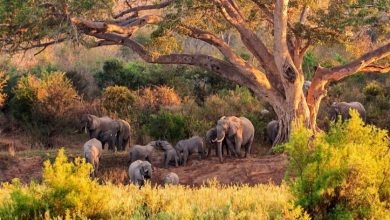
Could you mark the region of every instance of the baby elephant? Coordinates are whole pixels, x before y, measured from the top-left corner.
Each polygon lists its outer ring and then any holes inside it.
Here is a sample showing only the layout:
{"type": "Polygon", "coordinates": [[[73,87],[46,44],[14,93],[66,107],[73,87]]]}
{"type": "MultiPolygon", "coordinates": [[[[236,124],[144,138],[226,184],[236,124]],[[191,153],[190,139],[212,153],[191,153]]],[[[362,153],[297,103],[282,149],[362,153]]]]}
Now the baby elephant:
{"type": "Polygon", "coordinates": [[[182,140],[177,143],[175,147],[176,151],[177,151],[184,166],[187,164],[188,156],[194,153],[197,153],[200,159],[205,156],[204,143],[202,138],[198,136],[195,136],[188,139],[182,140]]]}
{"type": "Polygon", "coordinates": [[[84,149],[84,157],[87,163],[90,163],[93,167],[93,171],[91,174],[92,177],[95,178],[99,167],[100,158],[102,153],[102,143],[98,140],[95,138],[93,138],[86,142],[83,147],[84,149]]]}
{"type": "Polygon", "coordinates": [[[140,187],[141,188],[144,184],[146,179],[151,179],[152,177],[152,168],[151,164],[147,161],[135,160],[129,167],[128,173],[130,182],[140,187]]]}
{"type": "Polygon", "coordinates": [[[131,149],[129,154],[130,158],[129,164],[137,160],[146,160],[150,162],[151,162],[151,156],[154,150],[154,146],[155,142],[153,141],[144,146],[140,145],[134,145],[131,149]]]}
{"type": "Polygon", "coordinates": [[[165,141],[156,141],[155,147],[156,149],[164,151],[163,160],[163,165],[166,169],[167,168],[170,162],[173,161],[174,161],[176,167],[178,167],[179,162],[179,158],[180,159],[177,151],[176,150],[169,142],[165,141]]]}
{"type": "Polygon", "coordinates": [[[164,176],[163,181],[164,185],[170,185],[168,184],[174,185],[178,185],[179,183],[179,178],[177,174],[173,172],[171,172],[164,176]]]}
{"type": "Polygon", "coordinates": [[[269,142],[272,146],[277,136],[278,132],[279,125],[277,120],[272,120],[267,124],[266,131],[266,135],[265,135],[267,142],[269,142]]]}
{"type": "MultiPolygon", "coordinates": [[[[209,129],[206,134],[205,141],[205,152],[207,148],[208,149],[207,156],[208,158],[211,154],[212,147],[213,148],[215,149],[215,155],[217,155],[218,157],[217,146],[218,143],[214,141],[217,137],[217,131],[215,127],[210,129],[209,129]]],[[[230,154],[226,141],[226,139],[225,138],[222,142],[222,154],[223,156],[225,151],[226,153],[226,155],[230,155],[230,154]]]]}

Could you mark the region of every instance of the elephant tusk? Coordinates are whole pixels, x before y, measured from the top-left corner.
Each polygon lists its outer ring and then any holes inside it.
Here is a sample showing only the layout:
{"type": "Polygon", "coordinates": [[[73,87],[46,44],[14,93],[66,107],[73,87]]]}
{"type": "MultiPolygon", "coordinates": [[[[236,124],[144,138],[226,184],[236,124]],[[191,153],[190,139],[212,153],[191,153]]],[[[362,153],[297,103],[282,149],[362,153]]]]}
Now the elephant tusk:
{"type": "Polygon", "coordinates": [[[220,139],[215,138],[217,139],[212,140],[212,142],[216,142],[219,143],[223,141],[224,137],[220,139]]]}

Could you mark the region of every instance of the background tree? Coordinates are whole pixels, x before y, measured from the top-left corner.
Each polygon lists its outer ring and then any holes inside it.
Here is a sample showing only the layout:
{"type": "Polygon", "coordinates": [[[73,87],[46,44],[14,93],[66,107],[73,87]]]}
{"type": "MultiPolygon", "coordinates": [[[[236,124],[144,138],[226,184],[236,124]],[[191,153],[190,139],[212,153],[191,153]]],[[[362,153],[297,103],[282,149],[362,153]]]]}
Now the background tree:
{"type": "Polygon", "coordinates": [[[289,136],[292,122],[302,117],[307,126],[317,130],[316,119],[321,101],[326,94],[326,87],[330,82],[340,80],[358,72],[372,72],[387,73],[390,69],[387,58],[390,54],[390,43],[388,38],[390,2],[386,1],[366,1],[336,0],[316,2],[309,0],[234,0],[193,0],[137,1],[83,0],[48,0],[44,1],[20,0],[10,1],[2,0],[0,6],[0,46],[3,50],[11,52],[36,48],[43,48],[67,40],[90,46],[123,45],[130,48],[148,63],[196,65],[208,69],[225,78],[247,87],[257,96],[268,102],[273,108],[279,119],[279,130],[276,143],[286,140],[289,136]],[[304,78],[302,67],[304,55],[310,47],[320,44],[337,43],[352,45],[365,33],[370,34],[377,47],[358,55],[355,59],[343,65],[327,68],[318,66],[314,74],[307,98],[302,93],[304,78]],[[179,37],[189,37],[205,42],[218,49],[220,55],[182,53],[179,37]],[[255,62],[249,62],[238,54],[236,49],[229,45],[218,33],[227,32],[236,32],[247,52],[253,56],[255,62]],[[151,40],[142,44],[133,37],[136,31],[147,27],[152,27],[151,40]]]}

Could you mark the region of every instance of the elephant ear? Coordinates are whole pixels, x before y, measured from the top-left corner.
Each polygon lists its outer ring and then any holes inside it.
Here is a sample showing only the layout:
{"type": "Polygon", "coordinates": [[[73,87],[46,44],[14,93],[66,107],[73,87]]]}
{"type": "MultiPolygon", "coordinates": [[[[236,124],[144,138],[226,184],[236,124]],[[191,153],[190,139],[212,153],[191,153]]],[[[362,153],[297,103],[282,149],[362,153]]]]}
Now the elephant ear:
{"type": "Polygon", "coordinates": [[[229,118],[229,125],[228,132],[228,136],[230,136],[230,137],[237,134],[241,129],[242,127],[240,119],[236,117],[233,117],[229,118]]]}
{"type": "Polygon", "coordinates": [[[98,128],[98,123],[97,118],[93,117],[92,115],[88,114],[87,119],[88,117],[88,125],[90,129],[94,129],[98,128]]]}

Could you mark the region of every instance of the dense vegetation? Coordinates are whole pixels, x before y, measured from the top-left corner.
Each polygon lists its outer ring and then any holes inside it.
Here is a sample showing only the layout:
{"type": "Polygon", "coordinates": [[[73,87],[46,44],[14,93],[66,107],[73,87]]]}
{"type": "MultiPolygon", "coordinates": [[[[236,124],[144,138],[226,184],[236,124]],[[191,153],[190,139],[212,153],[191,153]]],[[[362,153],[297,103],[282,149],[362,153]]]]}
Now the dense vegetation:
{"type": "Polygon", "coordinates": [[[133,185],[119,186],[108,183],[102,185],[89,178],[91,167],[79,158],[72,162],[68,161],[62,149],[54,162],[45,161],[42,184],[33,182],[28,185],[22,185],[17,179],[11,184],[4,183],[0,189],[0,218],[8,219],[17,217],[22,219],[58,217],[75,218],[91,218],[180,219],[209,218],[213,219],[240,218],[283,219],[308,219],[309,215],[315,219],[384,219],[390,215],[390,178],[389,174],[390,158],[388,148],[390,141],[387,131],[368,125],[364,125],[357,113],[353,113],[353,118],[344,124],[338,123],[332,125],[330,131],[313,139],[311,131],[302,127],[294,132],[290,141],[279,148],[289,153],[289,171],[286,177],[287,182],[279,186],[266,185],[246,186],[222,186],[212,181],[198,189],[181,186],[153,187],[148,185],[140,190],[133,185]]]}

